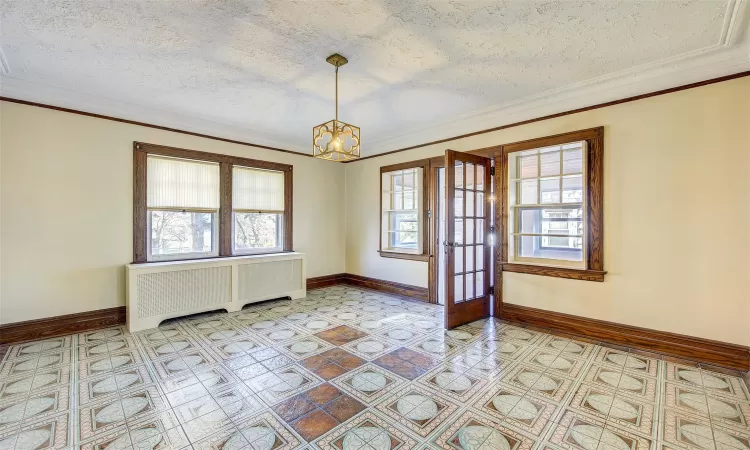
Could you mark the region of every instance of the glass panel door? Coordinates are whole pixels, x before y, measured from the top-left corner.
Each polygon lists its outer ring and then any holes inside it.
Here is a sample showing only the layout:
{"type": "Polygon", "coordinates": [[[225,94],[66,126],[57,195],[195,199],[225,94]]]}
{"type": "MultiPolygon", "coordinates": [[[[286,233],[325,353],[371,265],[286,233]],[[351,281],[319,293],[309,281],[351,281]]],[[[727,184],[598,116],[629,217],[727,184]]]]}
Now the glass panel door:
{"type": "Polygon", "coordinates": [[[448,150],[445,155],[446,239],[444,243],[445,271],[445,294],[446,328],[452,328],[489,316],[490,308],[490,278],[489,272],[491,252],[488,239],[491,221],[490,214],[491,159],[465,153],[448,150]]]}

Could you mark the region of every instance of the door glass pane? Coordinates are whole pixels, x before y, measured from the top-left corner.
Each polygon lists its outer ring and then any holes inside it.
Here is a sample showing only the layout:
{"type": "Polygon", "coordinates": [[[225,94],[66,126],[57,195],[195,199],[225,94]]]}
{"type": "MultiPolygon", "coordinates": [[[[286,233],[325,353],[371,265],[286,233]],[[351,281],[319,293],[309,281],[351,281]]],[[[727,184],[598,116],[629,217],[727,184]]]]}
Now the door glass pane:
{"type": "Polygon", "coordinates": [[[455,260],[454,269],[454,273],[460,273],[464,272],[464,247],[456,247],[454,252],[455,260]]]}
{"type": "Polygon", "coordinates": [[[456,162],[455,165],[455,185],[454,187],[458,188],[462,188],[463,186],[464,174],[464,167],[462,162],[456,162]]]}
{"type": "Polygon", "coordinates": [[[465,197],[466,209],[466,217],[470,217],[474,216],[475,210],[474,212],[475,203],[474,196],[474,192],[472,191],[467,191],[465,192],[466,198],[465,197]]]}
{"type": "Polygon", "coordinates": [[[519,172],[518,177],[521,178],[538,177],[538,157],[535,153],[534,155],[524,156],[520,157],[518,161],[519,172]]]}
{"type": "Polygon", "coordinates": [[[475,219],[477,233],[476,231],[476,244],[480,244],[484,243],[485,228],[484,227],[484,220],[482,219],[475,219]]]}
{"type": "Polygon", "coordinates": [[[454,240],[456,244],[463,244],[464,242],[464,219],[455,219],[455,227],[454,240]]]}
{"type": "Polygon", "coordinates": [[[560,203],[560,181],[559,176],[555,178],[547,179],[540,180],[541,194],[541,203],[545,204],[550,203],[560,203]]]}
{"type": "Polygon", "coordinates": [[[480,192],[476,192],[476,209],[475,213],[477,217],[484,217],[485,210],[484,197],[484,193],[480,192]]]}
{"type": "Polygon", "coordinates": [[[464,301],[464,282],[463,275],[456,275],[454,283],[454,302],[457,303],[464,301]]]}
{"type": "Polygon", "coordinates": [[[473,246],[467,246],[465,247],[466,255],[466,270],[467,272],[474,271],[474,253],[475,247],[473,246]]]}
{"type": "Polygon", "coordinates": [[[464,190],[455,189],[454,210],[454,217],[464,217],[464,190]]]}
{"type": "Polygon", "coordinates": [[[484,268],[484,246],[482,245],[477,245],[475,248],[475,260],[476,264],[475,266],[475,270],[483,270],[484,268]]]}
{"type": "Polygon", "coordinates": [[[550,152],[542,153],[540,155],[540,160],[541,164],[540,171],[540,176],[559,175],[560,171],[560,152],[555,150],[550,152]]]}
{"type": "Polygon", "coordinates": [[[537,194],[537,180],[530,180],[528,181],[518,182],[517,185],[518,186],[519,202],[517,203],[524,204],[536,204],[538,195],[537,194]]]}
{"type": "Polygon", "coordinates": [[[476,176],[476,190],[480,190],[478,191],[484,190],[484,183],[485,171],[484,173],[485,167],[482,165],[477,165],[476,168],[477,173],[476,176]]]}
{"type": "Polygon", "coordinates": [[[471,163],[467,163],[466,166],[466,188],[469,189],[474,189],[475,179],[474,167],[476,167],[471,163]]]}
{"type": "Polygon", "coordinates": [[[465,275],[466,289],[466,299],[471,299],[475,297],[474,292],[474,273],[470,273],[465,275]]]}
{"type": "Polygon", "coordinates": [[[475,296],[478,297],[485,295],[484,288],[484,273],[485,272],[481,271],[480,272],[476,272],[475,286],[476,286],[475,296]]]}
{"type": "Polygon", "coordinates": [[[475,219],[466,219],[465,222],[466,228],[465,243],[468,244],[473,244],[475,240],[474,233],[474,223],[475,219]]]}

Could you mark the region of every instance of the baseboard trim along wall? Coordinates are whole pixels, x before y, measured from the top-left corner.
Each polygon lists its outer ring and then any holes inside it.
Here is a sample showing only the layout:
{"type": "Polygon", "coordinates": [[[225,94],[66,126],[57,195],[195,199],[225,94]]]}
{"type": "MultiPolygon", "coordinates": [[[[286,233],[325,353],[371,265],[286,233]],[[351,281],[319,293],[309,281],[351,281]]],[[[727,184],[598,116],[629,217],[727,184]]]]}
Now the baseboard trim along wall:
{"type": "Polygon", "coordinates": [[[44,339],[67,334],[73,334],[126,323],[126,306],[111,308],[27,321],[0,325],[0,345],[27,341],[44,339]]]}
{"type": "Polygon", "coordinates": [[[529,325],[633,348],[647,350],[666,355],[743,371],[750,371],[750,347],[644,328],[522,306],[504,303],[499,317],[506,321],[529,325]]]}
{"type": "Polygon", "coordinates": [[[344,284],[361,287],[424,301],[428,301],[429,297],[429,293],[428,288],[415,286],[347,273],[342,273],[312,278],[307,279],[307,290],[338,284],[344,284]]]}

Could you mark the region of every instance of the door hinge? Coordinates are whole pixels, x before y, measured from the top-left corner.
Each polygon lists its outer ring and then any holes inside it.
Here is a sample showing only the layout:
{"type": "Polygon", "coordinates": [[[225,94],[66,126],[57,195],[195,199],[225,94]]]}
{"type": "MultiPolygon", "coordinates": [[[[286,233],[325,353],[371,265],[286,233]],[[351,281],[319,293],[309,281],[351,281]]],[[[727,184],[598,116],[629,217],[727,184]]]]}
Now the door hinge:
{"type": "Polygon", "coordinates": [[[494,176],[495,174],[495,166],[491,166],[490,171],[490,175],[494,176]]]}
{"type": "Polygon", "coordinates": [[[495,232],[495,227],[493,226],[490,227],[490,232],[493,233],[495,232]]]}
{"type": "Polygon", "coordinates": [[[432,217],[432,212],[433,211],[429,210],[427,212],[427,217],[430,218],[432,217]]]}
{"type": "Polygon", "coordinates": [[[494,291],[494,285],[492,285],[489,287],[489,291],[492,292],[494,291]]]}

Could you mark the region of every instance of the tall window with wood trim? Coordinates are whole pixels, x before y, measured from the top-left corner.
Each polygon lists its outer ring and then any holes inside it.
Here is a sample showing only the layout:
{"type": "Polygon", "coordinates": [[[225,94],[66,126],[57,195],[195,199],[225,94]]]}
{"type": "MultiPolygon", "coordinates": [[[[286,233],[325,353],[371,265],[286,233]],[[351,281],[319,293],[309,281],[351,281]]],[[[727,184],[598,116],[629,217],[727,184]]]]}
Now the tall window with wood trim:
{"type": "Polygon", "coordinates": [[[418,161],[403,165],[381,167],[381,231],[380,250],[381,256],[408,259],[418,259],[427,258],[426,243],[426,219],[425,200],[427,184],[425,180],[427,175],[426,167],[427,161],[418,161]]]}
{"type": "Polygon", "coordinates": [[[595,128],[511,144],[503,145],[500,177],[504,179],[502,228],[504,232],[501,251],[502,271],[517,272],[603,282],[603,232],[602,173],[603,128],[595,128]]]}
{"type": "Polygon", "coordinates": [[[283,164],[135,142],[134,147],[134,262],[182,260],[292,251],[292,165],[283,164]]]}

